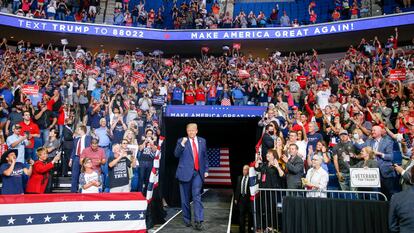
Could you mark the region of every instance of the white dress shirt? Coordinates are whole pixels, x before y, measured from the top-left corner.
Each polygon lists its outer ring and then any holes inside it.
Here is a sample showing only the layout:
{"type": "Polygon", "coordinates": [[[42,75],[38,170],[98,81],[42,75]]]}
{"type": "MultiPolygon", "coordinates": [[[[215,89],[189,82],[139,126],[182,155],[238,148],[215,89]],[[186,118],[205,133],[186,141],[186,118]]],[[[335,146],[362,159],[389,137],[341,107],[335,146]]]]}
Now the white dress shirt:
{"type": "Polygon", "coordinates": [[[306,175],[306,179],[310,182],[308,183],[318,186],[319,188],[313,192],[309,192],[307,193],[307,197],[325,197],[327,196],[325,192],[324,191],[326,190],[329,179],[329,175],[322,167],[318,167],[320,168],[316,170],[316,169],[312,167],[313,168],[309,169],[306,175]]]}

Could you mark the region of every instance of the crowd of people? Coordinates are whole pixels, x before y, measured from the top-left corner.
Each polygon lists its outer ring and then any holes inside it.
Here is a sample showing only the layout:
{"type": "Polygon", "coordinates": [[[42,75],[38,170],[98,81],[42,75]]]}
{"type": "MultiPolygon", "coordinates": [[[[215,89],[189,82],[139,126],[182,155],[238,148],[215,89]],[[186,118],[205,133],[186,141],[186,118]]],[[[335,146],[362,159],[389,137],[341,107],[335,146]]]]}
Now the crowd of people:
{"type": "MultiPolygon", "coordinates": [[[[351,45],[344,56],[329,64],[322,60],[316,50],[304,54],[274,52],[264,59],[225,50],[223,56],[210,56],[205,54],[200,58],[186,59],[176,55],[170,58],[161,58],[161,50],[145,55],[140,51],[112,55],[104,50],[94,53],[78,46],[75,51],[37,45],[22,41],[11,47],[5,38],[0,44],[0,141],[2,194],[44,193],[51,192],[53,180],[56,176],[71,176],[71,191],[84,193],[141,191],[146,192],[160,133],[162,107],[166,105],[254,105],[267,106],[268,110],[258,124],[265,129],[256,159],[256,169],[267,177],[260,180],[260,187],[306,189],[321,191],[334,187],[337,181],[341,190],[351,190],[349,182],[349,169],[353,167],[379,168],[381,176],[381,190],[388,198],[402,188],[412,187],[410,172],[414,167],[414,51],[398,47],[398,28],[384,41],[364,39],[356,46],[351,45]]],[[[310,195],[324,195],[316,192],[310,195]]]]}
{"type": "Polygon", "coordinates": [[[266,114],[258,125],[266,128],[258,146],[258,153],[256,157],[256,167],[266,178],[264,182],[260,182],[261,187],[270,188],[311,189],[319,192],[309,195],[327,195],[320,192],[329,189],[334,189],[338,181],[340,190],[380,191],[390,198],[394,193],[412,186],[410,169],[414,169],[413,143],[414,139],[414,103],[413,64],[414,58],[411,51],[404,51],[398,47],[398,30],[395,28],[395,35],[390,36],[385,44],[380,42],[376,38],[369,44],[364,38],[357,47],[350,46],[344,58],[335,61],[329,67],[320,61],[316,52],[300,61],[287,67],[287,72],[281,75],[280,89],[276,86],[275,93],[269,96],[270,100],[275,95],[275,102],[270,103],[266,114]],[[350,168],[364,168],[379,168],[381,179],[381,188],[354,188],[350,186],[350,168]],[[394,79],[392,72],[397,69],[403,70],[404,81],[394,79]]]}
{"type": "MultiPolygon", "coordinates": [[[[113,14],[113,24],[118,25],[153,28],[162,29],[166,28],[183,29],[204,29],[227,28],[249,28],[273,26],[288,26],[297,27],[304,24],[310,24],[341,20],[353,19],[361,17],[367,17],[371,15],[371,4],[369,0],[354,1],[351,5],[349,0],[335,0],[334,9],[327,9],[326,13],[332,16],[328,19],[319,19],[316,12],[321,12],[317,7],[327,8],[319,5],[315,1],[309,2],[307,18],[300,19],[296,18],[291,20],[285,9],[280,9],[281,12],[279,16],[279,5],[275,4],[274,8],[267,14],[263,11],[257,12],[247,9],[243,9],[238,12],[223,11],[223,7],[216,1],[212,4],[211,9],[207,9],[203,1],[195,0],[185,1],[178,5],[175,3],[171,9],[166,9],[162,3],[158,9],[147,9],[144,1],[115,0],[115,6],[113,14]],[[173,25],[167,25],[167,17],[171,19],[173,25]]],[[[100,0],[81,1],[77,0],[15,0],[11,1],[7,0],[2,0],[0,6],[5,9],[11,7],[11,12],[20,16],[25,16],[30,18],[49,19],[80,22],[87,22],[94,23],[97,15],[101,13],[100,0]]],[[[411,7],[411,2],[407,0],[403,2],[405,7],[411,7]]],[[[398,13],[401,11],[399,7],[395,12],[398,13]]]]}

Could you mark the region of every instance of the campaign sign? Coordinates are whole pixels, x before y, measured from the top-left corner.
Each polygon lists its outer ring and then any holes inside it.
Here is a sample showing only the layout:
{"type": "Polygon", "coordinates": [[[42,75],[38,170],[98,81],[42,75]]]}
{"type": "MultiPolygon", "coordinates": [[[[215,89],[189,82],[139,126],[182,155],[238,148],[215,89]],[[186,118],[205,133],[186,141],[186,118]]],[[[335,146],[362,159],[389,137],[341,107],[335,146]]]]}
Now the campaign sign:
{"type": "Polygon", "coordinates": [[[390,74],[389,79],[392,81],[398,81],[396,80],[404,81],[406,78],[406,69],[404,68],[400,69],[392,69],[390,70],[390,74]]]}
{"type": "Polygon", "coordinates": [[[380,177],[379,168],[350,168],[350,175],[351,187],[367,187],[369,188],[380,187],[380,177]]]}
{"type": "Polygon", "coordinates": [[[22,93],[23,93],[27,95],[37,95],[39,92],[39,86],[35,85],[24,85],[22,89],[22,93]]]}

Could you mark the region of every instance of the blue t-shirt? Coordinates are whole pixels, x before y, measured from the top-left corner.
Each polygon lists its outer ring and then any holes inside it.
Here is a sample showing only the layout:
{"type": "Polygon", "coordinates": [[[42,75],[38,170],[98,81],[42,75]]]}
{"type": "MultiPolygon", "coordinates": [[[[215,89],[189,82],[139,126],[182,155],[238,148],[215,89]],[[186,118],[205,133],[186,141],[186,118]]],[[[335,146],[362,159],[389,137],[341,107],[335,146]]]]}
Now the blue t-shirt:
{"type": "Polygon", "coordinates": [[[234,88],[232,92],[232,96],[236,99],[242,99],[243,97],[243,91],[242,93],[241,88],[234,88]]]}
{"type": "Polygon", "coordinates": [[[173,90],[172,98],[173,100],[182,101],[183,90],[181,88],[177,87],[176,86],[173,90]]]}
{"type": "Polygon", "coordinates": [[[318,141],[322,141],[323,139],[322,135],[320,133],[316,133],[312,134],[309,133],[307,136],[308,141],[307,148],[308,149],[311,145],[313,149],[314,152],[316,150],[316,146],[318,141]]]}
{"type": "Polygon", "coordinates": [[[112,133],[113,133],[113,137],[112,142],[113,144],[117,144],[121,143],[125,132],[124,128],[123,130],[123,125],[119,123],[117,123],[117,124],[113,130],[112,133]]]}
{"type": "Polygon", "coordinates": [[[19,162],[16,162],[12,174],[8,176],[3,175],[3,172],[9,168],[11,164],[7,163],[3,163],[0,167],[0,172],[2,179],[3,184],[2,189],[2,194],[22,194],[24,193],[22,180],[24,172],[24,164],[19,162]]]}

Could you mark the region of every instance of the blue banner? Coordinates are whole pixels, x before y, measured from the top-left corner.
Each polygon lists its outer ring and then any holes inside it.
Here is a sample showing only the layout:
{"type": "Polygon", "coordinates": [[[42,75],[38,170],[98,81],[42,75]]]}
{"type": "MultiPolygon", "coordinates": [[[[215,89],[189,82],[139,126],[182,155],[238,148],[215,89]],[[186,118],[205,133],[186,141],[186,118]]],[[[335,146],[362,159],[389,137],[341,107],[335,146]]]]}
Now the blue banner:
{"type": "Polygon", "coordinates": [[[179,106],[175,105],[169,105],[166,107],[165,116],[168,117],[184,117],[207,118],[241,118],[262,117],[264,114],[267,108],[259,106],[198,106],[190,105],[192,106],[187,105],[183,106],[183,105],[179,106]]]}
{"type": "Polygon", "coordinates": [[[408,13],[398,14],[344,21],[313,25],[302,26],[295,28],[289,27],[267,28],[201,30],[168,30],[150,29],[133,27],[83,23],[37,19],[31,19],[3,13],[0,13],[0,25],[9,26],[23,29],[39,31],[102,36],[106,36],[124,38],[130,38],[150,40],[173,41],[191,41],[222,40],[248,40],[271,39],[281,39],[298,38],[350,32],[380,28],[414,24],[414,11],[408,13]]]}

